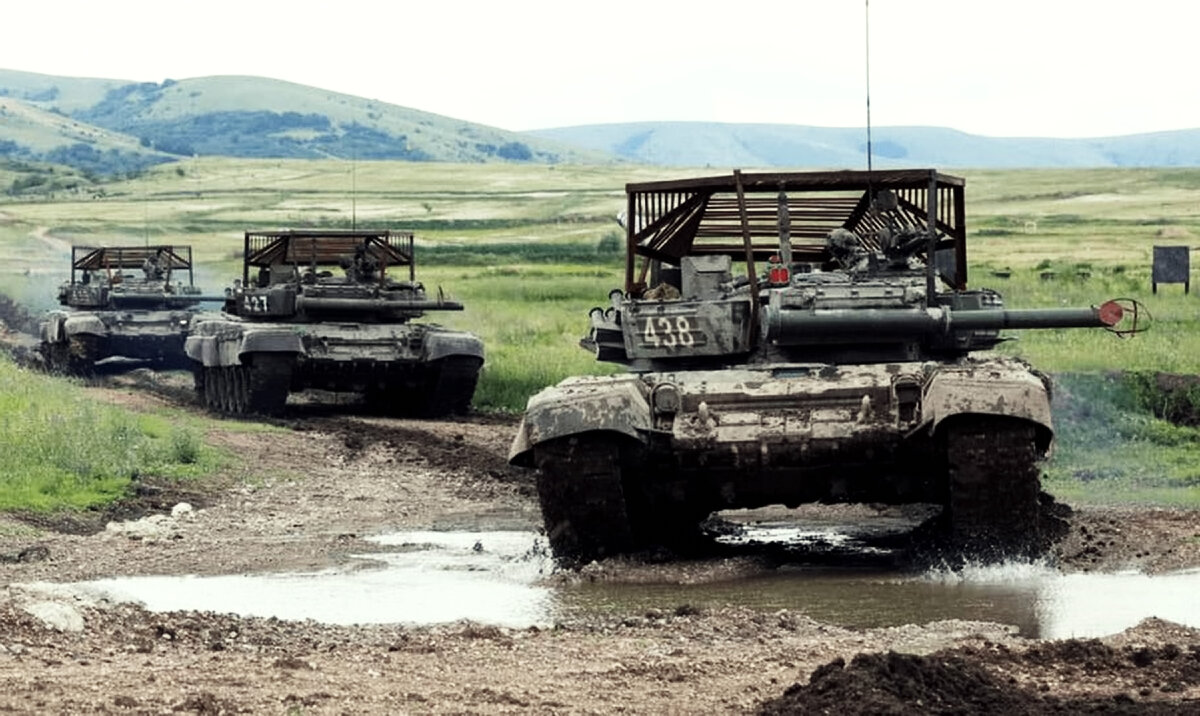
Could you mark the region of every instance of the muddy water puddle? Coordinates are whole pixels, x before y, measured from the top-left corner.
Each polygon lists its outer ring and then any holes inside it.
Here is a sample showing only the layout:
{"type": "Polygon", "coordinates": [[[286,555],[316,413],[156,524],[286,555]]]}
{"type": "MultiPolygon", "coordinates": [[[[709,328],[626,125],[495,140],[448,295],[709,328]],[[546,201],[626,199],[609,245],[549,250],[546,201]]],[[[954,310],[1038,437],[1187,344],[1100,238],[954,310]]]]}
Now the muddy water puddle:
{"type": "MultiPolygon", "coordinates": [[[[1093,637],[1116,633],[1151,615],[1200,628],[1200,570],[1153,576],[1138,574],[1064,574],[1040,564],[1009,564],[917,573],[880,569],[785,566],[730,580],[679,584],[573,580],[568,585],[548,578],[554,570],[543,538],[531,532],[407,532],[374,539],[390,551],[363,556],[362,568],[305,573],[208,577],[140,577],[101,580],[76,586],[118,600],[139,601],[152,611],[197,610],[342,624],[399,623],[423,625],[465,620],[510,627],[547,626],[559,620],[602,614],[638,616],[649,612],[736,605],[767,611],[786,609],[828,623],[849,627],[884,627],[951,619],[993,621],[1017,626],[1024,636],[1043,638],[1093,637]]],[[[785,539],[816,539],[835,544],[841,538],[791,531],[785,539]]],[[[720,572],[698,562],[692,573],[720,572]]]]}

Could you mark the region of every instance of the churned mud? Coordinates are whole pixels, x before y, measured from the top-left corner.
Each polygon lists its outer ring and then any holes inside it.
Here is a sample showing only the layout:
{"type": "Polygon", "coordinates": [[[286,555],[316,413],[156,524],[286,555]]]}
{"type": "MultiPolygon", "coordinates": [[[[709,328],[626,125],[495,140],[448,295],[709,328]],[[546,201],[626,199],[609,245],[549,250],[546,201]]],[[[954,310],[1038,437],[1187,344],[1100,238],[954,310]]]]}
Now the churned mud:
{"type": "MultiPolygon", "coordinates": [[[[594,564],[570,573],[547,567],[535,584],[559,594],[584,585],[650,586],[649,596],[632,601],[596,601],[517,627],[459,620],[425,626],[397,623],[354,626],[199,611],[156,612],[80,588],[73,583],[119,577],[248,575],[378,569],[371,557],[405,549],[377,537],[405,531],[536,531],[540,522],[530,475],[505,463],[515,418],[483,416],[442,423],[389,419],[300,404],[269,432],[249,432],[218,422],[207,438],[238,455],[238,463],[204,488],[145,477],[131,499],[102,513],[61,516],[5,515],[0,521],[0,709],[46,713],[611,713],[906,713],[913,712],[1111,713],[1200,711],[1200,632],[1155,618],[1102,638],[1035,639],[1004,620],[940,619],[854,629],[811,614],[805,607],[765,608],[735,599],[698,603],[677,587],[718,583],[735,595],[739,584],[785,569],[806,570],[804,553],[837,554],[837,543],[787,556],[748,544],[715,546],[709,554],[652,554],[594,564]]],[[[1200,515],[1185,510],[1077,507],[1050,562],[1065,573],[1135,571],[1158,574],[1200,567],[1200,515]]],[[[91,396],[137,409],[191,401],[186,375],[139,370],[98,379],[91,396]]],[[[857,506],[740,518],[743,523],[801,517],[825,528],[879,517],[888,526],[917,516],[857,506]]]]}

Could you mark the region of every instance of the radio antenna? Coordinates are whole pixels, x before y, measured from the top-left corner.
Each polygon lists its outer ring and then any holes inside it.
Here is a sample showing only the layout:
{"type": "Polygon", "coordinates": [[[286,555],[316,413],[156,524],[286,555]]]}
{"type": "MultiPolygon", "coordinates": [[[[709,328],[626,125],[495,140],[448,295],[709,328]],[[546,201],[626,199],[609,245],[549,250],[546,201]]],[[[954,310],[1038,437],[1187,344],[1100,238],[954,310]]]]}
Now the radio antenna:
{"type": "Polygon", "coordinates": [[[870,44],[869,21],[869,0],[864,0],[865,6],[864,22],[865,26],[865,57],[866,105],[867,164],[867,170],[869,174],[872,170],[872,145],[871,122],[870,91],[870,44]]]}

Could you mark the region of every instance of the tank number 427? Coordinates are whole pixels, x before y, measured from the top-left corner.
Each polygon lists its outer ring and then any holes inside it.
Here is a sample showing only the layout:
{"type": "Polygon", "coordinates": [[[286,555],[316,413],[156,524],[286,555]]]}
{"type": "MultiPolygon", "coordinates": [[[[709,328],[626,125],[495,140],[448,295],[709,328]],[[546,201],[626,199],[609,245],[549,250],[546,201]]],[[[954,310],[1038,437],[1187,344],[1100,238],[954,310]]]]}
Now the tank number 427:
{"type": "Polygon", "coordinates": [[[263,295],[243,295],[243,310],[249,313],[268,313],[268,305],[267,296],[263,295]]]}
{"type": "Polygon", "coordinates": [[[694,328],[692,319],[686,316],[660,316],[646,318],[642,332],[642,337],[647,347],[668,349],[679,348],[687,348],[704,344],[704,333],[694,328]]]}

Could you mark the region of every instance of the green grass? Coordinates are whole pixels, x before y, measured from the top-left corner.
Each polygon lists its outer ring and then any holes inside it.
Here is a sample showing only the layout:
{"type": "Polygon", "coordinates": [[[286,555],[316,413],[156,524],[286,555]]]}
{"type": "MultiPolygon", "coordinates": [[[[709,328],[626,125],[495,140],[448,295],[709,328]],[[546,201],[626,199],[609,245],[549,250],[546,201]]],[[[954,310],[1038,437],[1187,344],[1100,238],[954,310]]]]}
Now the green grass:
{"type": "MultiPolygon", "coordinates": [[[[466,311],[427,315],[426,320],[477,333],[485,342],[487,359],[475,399],[477,409],[520,411],[531,394],[572,374],[615,372],[578,347],[591,306],[606,305],[609,291],[622,285],[622,231],[614,219],[625,207],[624,183],[724,173],[722,169],[672,169],[626,166],[501,165],[202,158],[150,169],[136,179],[104,184],[102,196],[0,197],[0,287],[34,304],[67,275],[63,243],[172,242],[192,244],[198,266],[197,283],[214,293],[239,276],[242,232],[247,229],[352,225],[417,230],[419,277],[433,293],[439,286],[466,305],[466,311]]],[[[1200,373],[1200,295],[1184,295],[1181,286],[1161,286],[1157,296],[1150,291],[1150,263],[1154,244],[1200,245],[1200,169],[966,171],[970,286],[996,288],[1011,308],[1096,304],[1113,297],[1137,298],[1153,318],[1149,331],[1125,340],[1099,329],[1021,331],[999,349],[1049,372],[1101,376],[1113,371],[1200,373]]],[[[1192,433],[1152,419],[1144,404],[1129,403],[1121,392],[1129,387],[1101,383],[1087,399],[1108,407],[1095,423],[1077,424],[1070,415],[1060,416],[1058,452],[1048,467],[1048,482],[1058,494],[1081,500],[1138,499],[1200,505],[1188,466],[1197,463],[1192,433]]],[[[1064,390],[1080,390],[1072,377],[1067,377],[1064,390]]],[[[159,448],[171,441],[159,433],[159,448]]]]}
{"type": "Polygon", "coordinates": [[[1055,420],[1058,433],[1056,451],[1045,466],[1047,488],[1058,497],[1074,502],[1139,502],[1200,507],[1200,429],[1174,424],[1154,417],[1146,411],[1147,394],[1138,375],[1093,374],[1061,374],[1057,379],[1058,396],[1055,402],[1055,420]]]}
{"type": "Polygon", "coordinates": [[[0,431],[6,445],[0,455],[0,509],[29,509],[86,508],[105,504],[124,494],[133,479],[142,476],[182,479],[198,477],[215,471],[222,459],[221,453],[206,445],[196,427],[159,415],[133,413],[107,404],[94,402],[82,386],[19,368],[6,358],[0,358],[0,431]]]}

